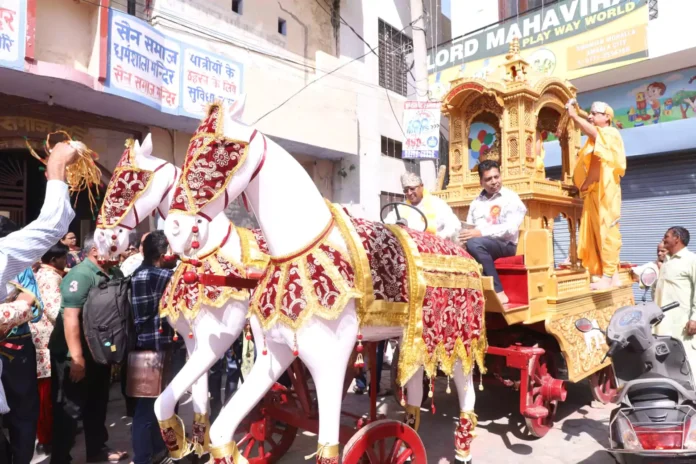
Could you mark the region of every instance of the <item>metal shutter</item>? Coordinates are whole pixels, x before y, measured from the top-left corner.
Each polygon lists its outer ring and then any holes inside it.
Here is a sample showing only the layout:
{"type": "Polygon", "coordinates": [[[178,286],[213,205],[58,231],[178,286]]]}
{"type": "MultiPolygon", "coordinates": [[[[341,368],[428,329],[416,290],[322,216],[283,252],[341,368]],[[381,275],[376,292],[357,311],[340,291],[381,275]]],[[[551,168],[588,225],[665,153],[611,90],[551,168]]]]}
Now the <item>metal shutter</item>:
{"type": "MultiPolygon", "coordinates": [[[[696,240],[696,153],[680,153],[678,154],[662,154],[628,158],[626,175],[622,181],[622,212],[621,225],[622,241],[621,260],[641,265],[656,258],[656,247],[670,226],[680,225],[688,229],[694,238],[690,248],[695,250],[696,240]]],[[[569,236],[565,222],[556,220],[554,227],[554,255],[557,263],[563,261],[567,256],[569,236]]],[[[637,298],[642,296],[642,292],[635,284],[634,291],[637,298]]],[[[549,175],[555,174],[559,167],[549,168],[549,175]]]]}

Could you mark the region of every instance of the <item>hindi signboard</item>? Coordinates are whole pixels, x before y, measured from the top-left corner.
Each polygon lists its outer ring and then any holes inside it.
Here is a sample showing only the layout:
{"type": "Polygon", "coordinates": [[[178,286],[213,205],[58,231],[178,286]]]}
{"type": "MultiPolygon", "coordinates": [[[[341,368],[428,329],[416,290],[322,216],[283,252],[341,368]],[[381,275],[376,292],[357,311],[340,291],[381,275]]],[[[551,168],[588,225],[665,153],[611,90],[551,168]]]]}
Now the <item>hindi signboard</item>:
{"type": "Polygon", "coordinates": [[[176,41],[166,36],[139,19],[115,10],[110,10],[109,59],[109,73],[105,87],[108,92],[136,100],[165,112],[177,114],[180,104],[181,74],[181,45],[176,41]]]}
{"type": "Polygon", "coordinates": [[[402,146],[402,159],[430,159],[439,157],[440,123],[440,102],[418,101],[406,101],[404,104],[404,127],[406,134],[406,139],[402,146]]]}
{"type": "Polygon", "coordinates": [[[230,103],[234,102],[242,92],[242,86],[243,66],[222,56],[204,51],[192,46],[184,45],[183,60],[182,87],[181,97],[183,112],[191,117],[199,117],[203,116],[206,106],[215,100],[226,101],[230,103]]]}
{"type": "Polygon", "coordinates": [[[26,4],[25,0],[0,0],[0,66],[20,70],[24,70],[25,41],[26,39],[25,33],[26,17],[26,4]]]}
{"type": "Polygon", "coordinates": [[[458,38],[429,50],[428,61],[429,79],[434,98],[441,98],[449,89],[451,81],[459,77],[485,77],[503,63],[513,37],[519,38],[523,57],[539,72],[570,80],[587,75],[601,72],[647,59],[648,55],[647,29],[648,23],[648,0],[612,0],[600,1],[578,0],[563,0],[519,16],[510,18],[480,32],[458,38]]]}

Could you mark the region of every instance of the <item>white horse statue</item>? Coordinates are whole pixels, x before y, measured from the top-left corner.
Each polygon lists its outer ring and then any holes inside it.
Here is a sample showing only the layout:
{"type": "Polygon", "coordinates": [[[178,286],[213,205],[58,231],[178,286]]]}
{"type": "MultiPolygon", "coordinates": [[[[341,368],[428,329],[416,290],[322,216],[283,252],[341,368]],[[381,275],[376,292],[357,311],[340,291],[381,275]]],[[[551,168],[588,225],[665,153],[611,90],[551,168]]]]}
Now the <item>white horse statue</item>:
{"type": "MultiPolygon", "coordinates": [[[[362,351],[362,342],[402,337],[398,384],[406,387],[406,422],[418,428],[424,368],[432,384],[438,367],[454,379],[460,402],[460,421],[455,434],[456,461],[470,462],[470,446],[476,422],[472,376],[473,363],[482,369],[486,345],[479,266],[460,247],[436,237],[397,226],[389,226],[351,217],[342,208],[327,204],[302,166],[286,151],[260,133],[238,121],[244,107],[243,97],[230,108],[220,103],[212,104],[190,143],[184,168],[164,227],[171,247],[184,260],[197,259],[216,247],[227,228],[208,219],[217,216],[229,202],[241,195],[254,211],[273,257],[250,302],[250,323],[257,345],[264,348],[243,385],[226,405],[211,429],[211,452],[216,464],[246,464],[233,438],[237,427],[297,356],[310,371],[316,387],[320,418],[316,463],[339,463],[339,422],[346,367],[353,350],[362,351]]],[[[214,336],[204,341],[196,336],[198,343],[215,343],[214,336]]],[[[158,416],[170,411],[157,407],[158,416]]]]}
{"type": "MultiPolygon", "coordinates": [[[[183,339],[189,355],[189,361],[163,392],[155,404],[157,417],[168,419],[161,422],[163,437],[173,457],[180,458],[192,452],[202,455],[208,451],[209,438],[208,370],[225,352],[245,327],[248,307],[248,289],[234,288],[228,284],[243,284],[247,273],[255,268],[258,274],[266,265],[268,256],[259,249],[259,241],[264,246],[262,236],[246,229],[235,228],[221,211],[209,222],[215,225],[210,234],[203,235],[209,245],[204,250],[198,263],[185,260],[180,264],[162,300],[161,309],[170,324],[179,333],[188,335],[183,339]],[[190,443],[186,441],[183,423],[173,413],[177,402],[189,387],[192,392],[194,419],[190,443]],[[197,267],[201,272],[201,279],[210,283],[206,287],[195,282],[183,283],[189,279],[198,280],[197,267]]],[[[170,163],[151,156],[152,147],[151,136],[147,135],[142,145],[129,139],[123,155],[110,181],[98,219],[95,238],[102,261],[114,261],[128,247],[128,232],[156,210],[164,218],[168,212],[181,171],[170,163]]]]}

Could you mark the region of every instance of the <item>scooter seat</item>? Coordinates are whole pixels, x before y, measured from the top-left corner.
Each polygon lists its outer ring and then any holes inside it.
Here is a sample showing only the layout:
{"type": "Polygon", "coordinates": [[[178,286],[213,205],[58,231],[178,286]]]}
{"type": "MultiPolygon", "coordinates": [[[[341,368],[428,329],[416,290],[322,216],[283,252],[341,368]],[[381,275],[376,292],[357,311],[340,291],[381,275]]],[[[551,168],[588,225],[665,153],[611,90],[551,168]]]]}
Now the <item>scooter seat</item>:
{"type": "MultiPolygon", "coordinates": [[[[670,401],[676,403],[679,401],[679,392],[676,387],[664,381],[667,377],[654,373],[649,372],[641,375],[638,379],[645,380],[654,380],[654,382],[632,385],[627,395],[632,404],[636,406],[640,403],[659,401],[670,401]]],[[[689,388],[688,384],[682,386],[689,388]]]]}

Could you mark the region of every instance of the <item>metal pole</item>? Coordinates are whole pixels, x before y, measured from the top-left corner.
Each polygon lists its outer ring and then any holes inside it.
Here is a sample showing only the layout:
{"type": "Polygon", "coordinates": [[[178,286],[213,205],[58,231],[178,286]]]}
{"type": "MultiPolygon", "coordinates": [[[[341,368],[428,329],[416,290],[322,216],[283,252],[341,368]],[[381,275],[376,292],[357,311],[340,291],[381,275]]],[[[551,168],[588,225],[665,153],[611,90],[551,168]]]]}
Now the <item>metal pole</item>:
{"type": "MultiPolygon", "coordinates": [[[[414,60],[413,71],[416,91],[415,100],[422,101],[428,101],[427,49],[425,23],[423,16],[423,5],[422,0],[410,0],[411,18],[413,24],[412,29],[412,33],[414,60]]],[[[436,188],[436,160],[420,160],[421,177],[426,188],[433,190],[436,188]]],[[[437,14],[430,11],[429,14],[437,14]]],[[[435,2],[437,6],[440,2],[435,2]]]]}

